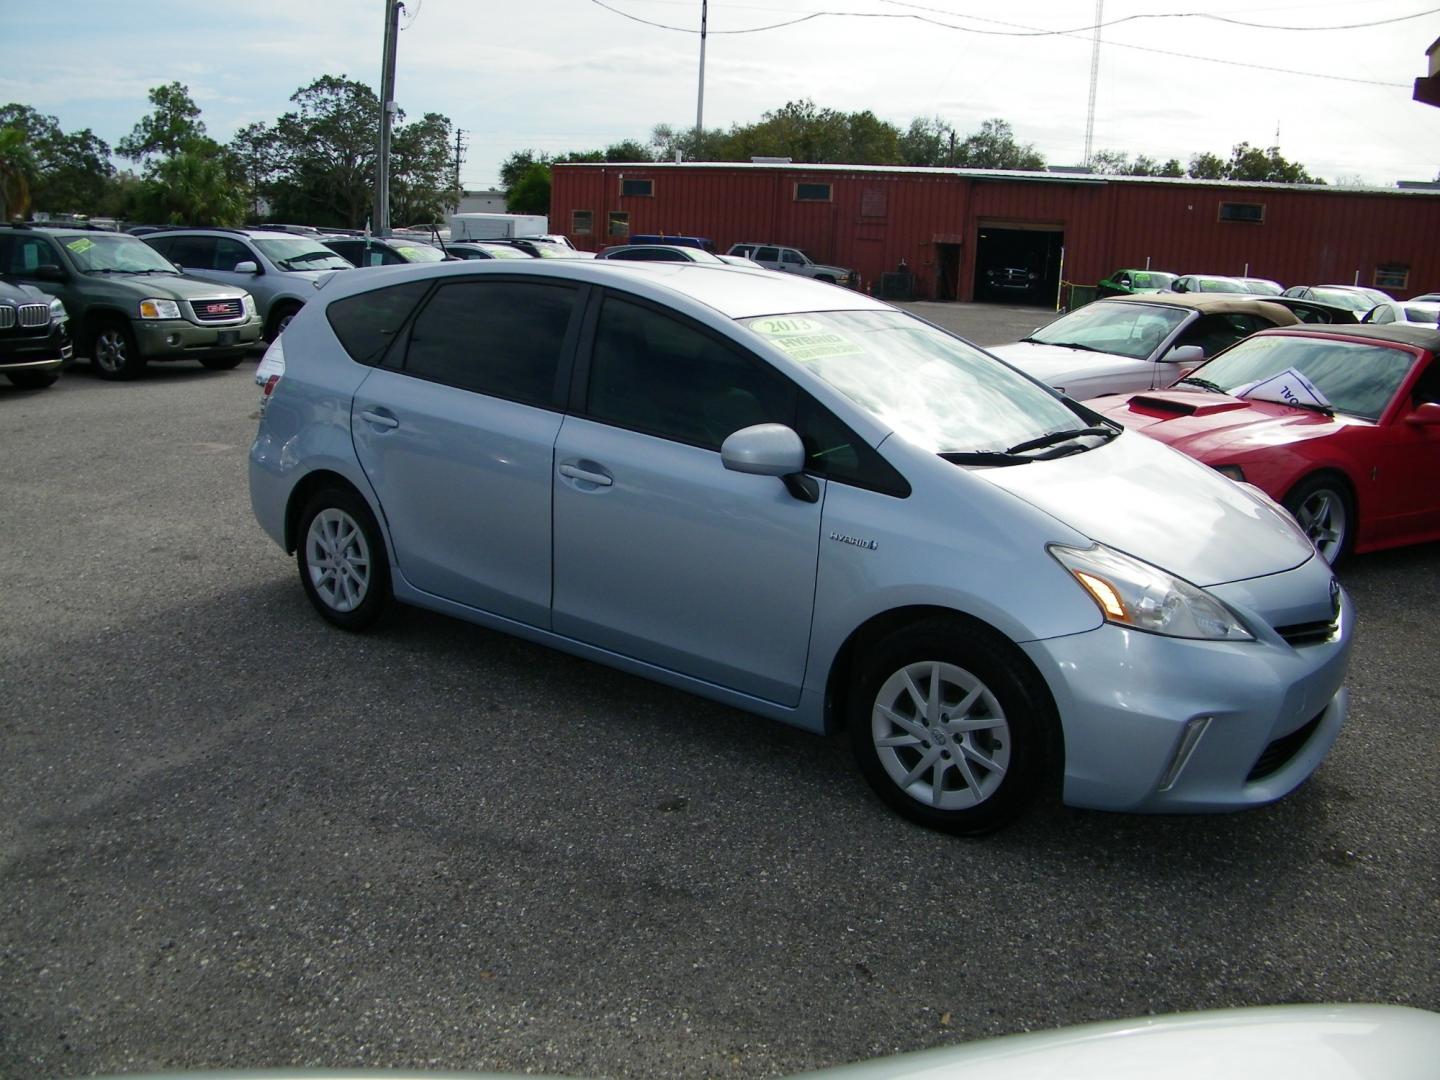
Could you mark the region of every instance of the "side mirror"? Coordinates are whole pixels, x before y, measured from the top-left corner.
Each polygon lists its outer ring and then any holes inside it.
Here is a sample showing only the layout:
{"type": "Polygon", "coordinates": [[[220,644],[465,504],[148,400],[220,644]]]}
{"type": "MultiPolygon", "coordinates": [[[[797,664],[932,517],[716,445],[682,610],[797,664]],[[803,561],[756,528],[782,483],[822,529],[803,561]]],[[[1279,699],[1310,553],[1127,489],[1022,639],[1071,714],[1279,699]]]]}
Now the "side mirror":
{"type": "Polygon", "coordinates": [[[1197,345],[1180,345],[1173,347],[1170,351],[1160,358],[1161,362],[1169,364],[1198,364],[1205,359],[1203,348],[1197,345]]]}
{"type": "Polygon", "coordinates": [[[1434,402],[1425,402],[1416,407],[1405,419],[1406,423],[1417,426],[1440,426],[1440,403],[1434,402]]]}
{"type": "Polygon", "coordinates": [[[725,439],[721,448],[723,467],[731,471],[756,475],[783,476],[801,472],[804,466],[805,452],[799,436],[790,428],[782,424],[766,423],[743,428],[734,432],[725,439]]]}
{"type": "Polygon", "coordinates": [[[63,268],[55,264],[40,264],[34,270],[32,275],[36,280],[52,282],[62,282],[68,279],[68,275],[63,268]]]}
{"type": "Polygon", "coordinates": [[[245,260],[237,263],[232,270],[236,273],[253,274],[259,275],[260,271],[258,264],[252,260],[245,260]]]}

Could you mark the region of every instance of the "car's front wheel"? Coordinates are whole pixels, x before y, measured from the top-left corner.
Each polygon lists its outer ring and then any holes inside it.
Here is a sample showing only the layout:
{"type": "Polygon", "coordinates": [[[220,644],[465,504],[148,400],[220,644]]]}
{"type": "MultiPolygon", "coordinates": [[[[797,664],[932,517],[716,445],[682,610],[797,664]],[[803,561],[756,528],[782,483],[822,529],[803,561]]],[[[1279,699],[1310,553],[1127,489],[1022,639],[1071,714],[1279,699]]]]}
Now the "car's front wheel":
{"type": "Polygon", "coordinates": [[[872,648],[854,683],[850,701],[851,736],[860,771],[884,801],[904,815],[932,828],[959,834],[977,835],[1006,825],[1034,799],[1051,770],[1052,748],[1058,728],[1047,690],[1013,647],[987,628],[956,618],[933,618],[892,633],[872,648]]]}
{"type": "Polygon", "coordinates": [[[327,488],[316,493],[308,502],[299,522],[297,561],[302,584],[309,599],[323,618],[344,629],[358,631],[369,628],[384,614],[390,603],[390,580],[384,543],[371,510],[357,494],[342,488],[327,488]]]}
{"type": "Polygon", "coordinates": [[[1347,555],[1352,544],[1356,521],[1353,501],[1345,484],[1336,476],[1317,474],[1296,485],[1286,496],[1283,503],[1328,564],[1336,565],[1347,555]]]}
{"type": "Polygon", "coordinates": [[[94,335],[91,351],[92,364],[100,378],[112,380],[126,380],[138,377],[144,369],[145,359],[139,352],[134,336],[128,325],[118,320],[102,324],[94,335]]]}

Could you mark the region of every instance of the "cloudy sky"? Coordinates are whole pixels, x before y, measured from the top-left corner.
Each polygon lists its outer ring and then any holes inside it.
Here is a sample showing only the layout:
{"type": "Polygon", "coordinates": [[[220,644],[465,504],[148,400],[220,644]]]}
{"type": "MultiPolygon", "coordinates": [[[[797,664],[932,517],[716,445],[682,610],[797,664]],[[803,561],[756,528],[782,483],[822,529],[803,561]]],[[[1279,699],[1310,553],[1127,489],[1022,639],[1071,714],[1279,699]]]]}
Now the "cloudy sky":
{"type": "MultiPolygon", "coordinates": [[[[1390,187],[1398,180],[1433,180],[1440,169],[1440,110],[1411,101],[1412,81],[1427,72],[1425,50],[1440,37],[1440,8],[1418,0],[1105,0],[1093,147],[1182,160],[1203,149],[1225,156],[1236,142],[1272,146],[1325,179],[1390,187]]],[[[709,0],[704,111],[706,127],[754,122],[767,110],[801,97],[843,111],[867,109],[903,128],[915,117],[939,115],[965,134],[990,117],[1003,117],[1053,164],[1083,159],[1090,78],[1091,32],[1097,6],[1089,0],[923,0],[709,0]]],[[[398,51],[397,100],[406,113],[443,112],[463,130],[467,151],[461,178],[468,189],[492,186],[500,162],[517,148],[554,152],[595,148],[630,137],[644,142],[655,124],[694,125],[698,77],[700,0],[406,0],[398,51]]],[[[323,74],[343,74],[379,86],[385,0],[248,0],[242,5],[190,0],[0,0],[0,103],[15,100],[57,117],[65,130],[89,127],[113,146],[147,110],[146,90],[175,79],[188,85],[211,135],[223,141],[249,121],[274,121],[297,89],[323,74]]]]}

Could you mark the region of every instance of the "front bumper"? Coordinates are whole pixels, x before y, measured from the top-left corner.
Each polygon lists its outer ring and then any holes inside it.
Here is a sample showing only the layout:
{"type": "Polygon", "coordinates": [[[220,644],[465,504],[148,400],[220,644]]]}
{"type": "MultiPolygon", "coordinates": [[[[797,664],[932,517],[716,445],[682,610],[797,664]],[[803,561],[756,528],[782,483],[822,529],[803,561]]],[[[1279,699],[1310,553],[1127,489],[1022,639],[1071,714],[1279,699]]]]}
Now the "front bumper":
{"type": "Polygon", "coordinates": [[[257,316],[223,324],[201,326],[183,319],[133,322],[137,346],[141,354],[151,360],[180,359],[195,359],[212,356],[229,356],[247,349],[260,339],[264,321],[257,316]]]}
{"type": "Polygon", "coordinates": [[[1065,749],[1064,801],[1070,805],[1106,810],[1148,812],[1214,812],[1238,810],[1273,802],[1294,790],[1312,774],[1331,748],[1348,713],[1348,695],[1343,686],[1350,651],[1354,609],[1342,592],[1335,632],[1326,640],[1291,646],[1271,633],[1251,642],[1217,642],[1174,639],[1109,625],[1084,634],[1027,643],[1023,647],[1049,683],[1061,716],[1065,749]]]}

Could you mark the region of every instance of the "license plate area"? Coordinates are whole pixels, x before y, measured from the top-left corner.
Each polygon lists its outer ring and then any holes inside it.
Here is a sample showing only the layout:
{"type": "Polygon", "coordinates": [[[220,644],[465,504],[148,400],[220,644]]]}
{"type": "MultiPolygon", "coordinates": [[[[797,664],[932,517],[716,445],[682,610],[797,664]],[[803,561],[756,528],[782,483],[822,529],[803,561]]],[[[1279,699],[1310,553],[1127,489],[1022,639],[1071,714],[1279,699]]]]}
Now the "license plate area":
{"type": "Polygon", "coordinates": [[[238,331],[234,330],[226,330],[218,332],[217,342],[217,346],[223,347],[236,345],[238,341],[238,331]]]}

